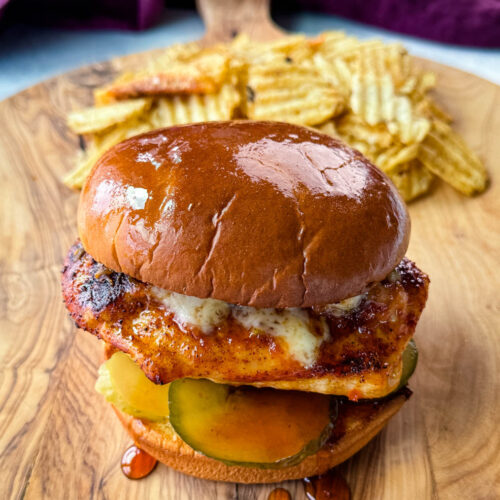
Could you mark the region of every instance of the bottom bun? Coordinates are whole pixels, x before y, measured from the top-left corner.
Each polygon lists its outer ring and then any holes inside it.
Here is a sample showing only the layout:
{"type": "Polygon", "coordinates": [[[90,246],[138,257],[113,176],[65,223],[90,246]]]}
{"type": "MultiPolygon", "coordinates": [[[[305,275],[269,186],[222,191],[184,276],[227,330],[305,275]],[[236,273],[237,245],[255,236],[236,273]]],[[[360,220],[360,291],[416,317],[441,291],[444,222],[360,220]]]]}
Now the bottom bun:
{"type": "Polygon", "coordinates": [[[280,469],[266,469],[237,466],[230,466],[196,452],[178,437],[170,424],[159,424],[127,415],[114,408],[120,420],[138,447],[142,449],[166,465],[180,472],[204,479],[243,483],[268,483],[301,478],[320,474],[348,459],[365,445],[385,426],[388,421],[402,406],[411,394],[406,388],[390,398],[371,402],[353,403],[342,401],[339,406],[339,415],[331,438],[318,452],[305,458],[300,464],[280,469]]]}

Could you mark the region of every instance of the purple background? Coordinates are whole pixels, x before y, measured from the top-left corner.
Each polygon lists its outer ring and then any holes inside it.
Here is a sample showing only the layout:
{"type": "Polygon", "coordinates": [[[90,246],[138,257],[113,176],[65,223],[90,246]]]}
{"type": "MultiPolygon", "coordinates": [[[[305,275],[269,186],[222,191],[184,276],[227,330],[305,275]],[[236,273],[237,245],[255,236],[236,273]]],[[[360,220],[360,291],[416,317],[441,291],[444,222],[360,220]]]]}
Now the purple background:
{"type": "Polygon", "coordinates": [[[364,23],[371,24],[391,30],[443,42],[475,46],[500,47],[500,0],[301,0],[300,3],[306,8],[323,11],[353,19],[364,23]]]}
{"type": "MultiPolygon", "coordinates": [[[[394,31],[443,42],[472,46],[493,47],[500,47],[500,0],[298,0],[292,1],[276,0],[272,2],[273,10],[290,11],[299,9],[320,11],[338,15],[394,31]]],[[[21,22],[68,27],[103,28],[142,30],[154,25],[158,20],[166,5],[170,7],[194,7],[194,1],[168,0],[0,0],[0,17],[3,13],[2,25],[21,22]]]]}

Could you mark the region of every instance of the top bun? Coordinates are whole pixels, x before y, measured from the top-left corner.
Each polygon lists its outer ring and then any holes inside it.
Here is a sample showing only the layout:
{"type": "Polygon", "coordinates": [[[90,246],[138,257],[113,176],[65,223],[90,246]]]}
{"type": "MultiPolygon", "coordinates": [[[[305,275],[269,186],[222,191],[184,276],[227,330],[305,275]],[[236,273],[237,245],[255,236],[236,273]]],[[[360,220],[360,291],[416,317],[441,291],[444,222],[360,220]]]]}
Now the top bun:
{"type": "Polygon", "coordinates": [[[406,252],[409,236],[409,218],[403,201],[389,179],[359,153],[334,138],[300,126],[275,122],[232,121],[204,123],[167,128],[128,139],[109,150],[95,165],[82,191],[78,215],[79,234],[86,251],[105,266],[161,288],[187,295],[258,307],[306,307],[337,302],[360,293],[370,282],[382,280],[399,262],[406,252]]]}

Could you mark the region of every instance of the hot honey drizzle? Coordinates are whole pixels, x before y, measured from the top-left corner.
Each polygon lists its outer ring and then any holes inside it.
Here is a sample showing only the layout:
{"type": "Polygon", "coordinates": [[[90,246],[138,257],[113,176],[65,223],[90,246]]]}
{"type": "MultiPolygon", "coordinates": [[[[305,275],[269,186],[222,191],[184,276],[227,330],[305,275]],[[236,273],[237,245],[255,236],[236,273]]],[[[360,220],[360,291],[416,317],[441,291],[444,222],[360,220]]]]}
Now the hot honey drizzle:
{"type": "Polygon", "coordinates": [[[281,488],[275,488],[275,489],[271,491],[268,497],[268,500],[291,500],[291,496],[289,492],[285,489],[281,488]]]}
{"type": "Polygon", "coordinates": [[[349,487],[343,476],[334,468],[321,475],[303,479],[304,488],[308,500],[350,500],[351,496],[349,487]]]}
{"type": "Polygon", "coordinates": [[[149,475],[153,470],[157,464],[157,460],[141,449],[134,445],[132,445],[123,454],[121,462],[121,470],[126,477],[130,479],[140,479],[149,475]]]}

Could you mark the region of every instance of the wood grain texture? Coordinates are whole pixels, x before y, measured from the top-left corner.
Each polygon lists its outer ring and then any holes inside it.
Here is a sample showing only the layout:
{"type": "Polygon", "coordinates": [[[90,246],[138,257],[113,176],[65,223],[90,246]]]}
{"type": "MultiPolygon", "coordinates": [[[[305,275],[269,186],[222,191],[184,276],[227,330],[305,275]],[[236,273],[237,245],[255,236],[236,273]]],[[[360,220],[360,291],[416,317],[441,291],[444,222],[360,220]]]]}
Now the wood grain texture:
{"type": "Polygon", "coordinates": [[[271,40],[284,35],[284,31],[275,25],[270,18],[270,0],[197,0],[196,4],[205,24],[206,32],[201,42],[207,45],[219,42],[227,42],[240,33],[251,33],[254,39],[264,41],[271,40]]]}
{"type": "MultiPolygon", "coordinates": [[[[0,103],[0,356],[0,471],[0,498],[65,498],[265,499],[276,485],[250,486],[210,482],[189,478],[160,465],[147,480],[128,481],[118,468],[121,455],[130,442],[107,404],[93,389],[102,350],[98,341],[73,327],[60,298],[59,273],[63,257],[76,235],[75,213],[78,196],[61,184],[60,179],[71,167],[80,142],[65,126],[66,111],[91,103],[91,89],[110,80],[117,71],[141,62],[143,55],[136,55],[78,70],[42,83],[0,103]]],[[[500,497],[500,435],[498,428],[500,409],[500,304],[498,299],[500,240],[500,189],[498,185],[500,148],[499,87],[474,76],[421,59],[420,64],[437,72],[439,81],[436,98],[456,119],[456,127],[485,161],[493,180],[490,190],[476,199],[465,198],[440,183],[432,195],[410,205],[413,227],[409,254],[431,277],[430,299],[415,336],[420,350],[419,368],[412,380],[413,398],[374,441],[341,467],[356,499],[457,499],[491,499],[500,497]]],[[[296,500],[305,498],[301,482],[281,483],[296,500]]]]}

